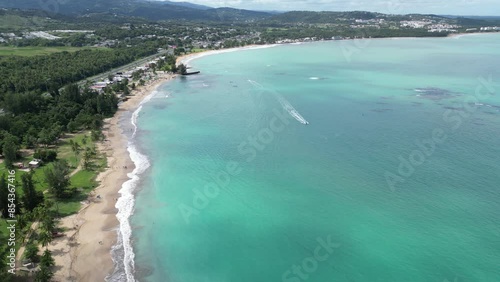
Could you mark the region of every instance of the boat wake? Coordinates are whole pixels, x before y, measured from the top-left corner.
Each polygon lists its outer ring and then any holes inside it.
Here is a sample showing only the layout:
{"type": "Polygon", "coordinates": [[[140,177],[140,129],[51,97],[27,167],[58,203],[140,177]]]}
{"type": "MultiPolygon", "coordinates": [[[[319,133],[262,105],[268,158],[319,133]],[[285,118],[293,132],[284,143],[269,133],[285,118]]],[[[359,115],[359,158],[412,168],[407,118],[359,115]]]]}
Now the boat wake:
{"type": "MultiPolygon", "coordinates": [[[[295,119],[302,124],[307,125],[310,123],[291,105],[283,96],[278,93],[274,91],[271,91],[276,98],[284,109],[295,119]]],[[[248,82],[260,90],[265,90],[265,88],[260,84],[255,81],[251,80],[248,80],[248,82]]]]}
{"type": "Polygon", "coordinates": [[[302,124],[307,125],[310,123],[302,116],[300,114],[287,100],[280,95],[278,93],[278,99],[283,108],[293,117],[302,124]]]}

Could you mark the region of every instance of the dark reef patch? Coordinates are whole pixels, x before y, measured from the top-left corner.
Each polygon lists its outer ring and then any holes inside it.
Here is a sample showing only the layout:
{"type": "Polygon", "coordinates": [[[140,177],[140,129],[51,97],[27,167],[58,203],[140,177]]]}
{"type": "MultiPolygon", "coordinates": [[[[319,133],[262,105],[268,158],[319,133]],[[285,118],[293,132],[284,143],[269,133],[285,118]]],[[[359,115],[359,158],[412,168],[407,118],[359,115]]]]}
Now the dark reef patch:
{"type": "Polygon", "coordinates": [[[428,87],[426,88],[417,88],[412,91],[417,92],[416,96],[422,98],[422,99],[437,100],[448,99],[457,97],[461,96],[461,94],[444,89],[433,87],[428,87]]]}

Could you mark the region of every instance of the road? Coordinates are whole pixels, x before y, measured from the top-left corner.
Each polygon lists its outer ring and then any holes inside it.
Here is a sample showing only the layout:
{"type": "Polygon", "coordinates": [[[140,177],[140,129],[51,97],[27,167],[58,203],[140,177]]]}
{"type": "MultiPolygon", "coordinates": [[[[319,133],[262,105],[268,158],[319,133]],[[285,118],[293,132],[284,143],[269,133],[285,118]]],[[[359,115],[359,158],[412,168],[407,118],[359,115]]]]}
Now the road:
{"type": "Polygon", "coordinates": [[[126,65],[116,68],[110,70],[106,72],[87,78],[86,79],[79,82],[77,84],[81,86],[83,85],[88,81],[101,81],[106,79],[111,74],[115,74],[119,72],[126,72],[140,66],[143,66],[148,62],[160,56],[165,55],[169,52],[167,50],[163,50],[155,54],[138,60],[126,65]]]}

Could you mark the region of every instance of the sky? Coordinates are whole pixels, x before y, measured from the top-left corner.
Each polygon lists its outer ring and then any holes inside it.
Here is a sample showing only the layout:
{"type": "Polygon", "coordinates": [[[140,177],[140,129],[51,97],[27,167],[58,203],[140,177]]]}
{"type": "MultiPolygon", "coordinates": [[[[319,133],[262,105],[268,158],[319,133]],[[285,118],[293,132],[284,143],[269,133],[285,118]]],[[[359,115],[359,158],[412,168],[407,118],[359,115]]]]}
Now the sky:
{"type": "MultiPolygon", "coordinates": [[[[351,11],[356,10],[377,12],[389,14],[401,14],[416,13],[435,14],[458,15],[485,15],[500,16],[500,0],[182,0],[193,3],[215,7],[229,7],[256,10],[276,10],[280,11],[301,10],[324,11],[351,11]]],[[[170,0],[176,2],[181,2],[178,0],[170,0]]]]}

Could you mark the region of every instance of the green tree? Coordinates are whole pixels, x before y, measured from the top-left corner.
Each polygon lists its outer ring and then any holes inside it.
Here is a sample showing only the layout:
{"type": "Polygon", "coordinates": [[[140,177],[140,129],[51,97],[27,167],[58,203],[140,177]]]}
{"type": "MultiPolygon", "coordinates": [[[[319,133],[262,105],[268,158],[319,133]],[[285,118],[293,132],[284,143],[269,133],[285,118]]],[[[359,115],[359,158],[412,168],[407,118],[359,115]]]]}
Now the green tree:
{"type": "Polygon", "coordinates": [[[47,267],[51,267],[55,265],[55,262],[52,256],[52,254],[50,250],[46,249],[43,254],[40,260],[40,264],[43,266],[47,267]]]}
{"type": "Polygon", "coordinates": [[[44,265],[41,265],[40,269],[35,275],[35,282],[50,282],[54,274],[50,268],[44,265]]]}
{"type": "Polygon", "coordinates": [[[52,233],[48,232],[48,231],[43,229],[40,233],[38,239],[41,245],[47,250],[48,250],[47,248],[49,244],[52,240],[52,233]]]}
{"type": "Polygon", "coordinates": [[[52,141],[49,129],[45,128],[44,128],[39,132],[38,137],[38,143],[43,144],[46,146],[47,146],[52,143],[52,141]]]}
{"type": "Polygon", "coordinates": [[[187,73],[187,69],[186,65],[182,64],[180,64],[177,68],[177,73],[182,74],[180,75],[185,75],[187,73]]]}
{"type": "Polygon", "coordinates": [[[93,155],[90,149],[91,148],[86,148],[86,149],[83,156],[83,166],[85,170],[90,170],[92,163],[92,157],[93,155]]]}
{"type": "Polygon", "coordinates": [[[78,130],[78,124],[73,120],[71,120],[67,125],[67,130],[70,132],[74,132],[78,130]]]}
{"type": "Polygon", "coordinates": [[[65,160],[60,160],[55,162],[52,168],[45,170],[45,179],[49,186],[49,192],[54,196],[59,199],[66,197],[66,192],[69,186],[70,186],[69,167],[65,160]]]}
{"type": "Polygon", "coordinates": [[[34,186],[33,179],[33,175],[31,172],[22,175],[21,178],[23,194],[22,200],[24,208],[29,211],[33,211],[37,206],[43,202],[43,194],[40,192],[36,191],[34,186]]]}
{"type": "Polygon", "coordinates": [[[99,141],[103,139],[104,137],[101,131],[97,130],[93,130],[91,133],[91,140],[95,142],[95,141],[99,141]]]}
{"type": "Polygon", "coordinates": [[[6,167],[9,168],[13,168],[13,165],[17,158],[18,144],[17,146],[18,143],[16,139],[13,135],[7,134],[3,142],[2,150],[4,157],[4,162],[6,167]]]}
{"type": "Polygon", "coordinates": [[[3,174],[0,179],[0,210],[2,217],[7,218],[8,216],[8,207],[9,203],[8,198],[8,185],[5,174],[3,174]]]}
{"type": "Polygon", "coordinates": [[[81,147],[79,143],[75,141],[71,140],[70,139],[69,143],[71,147],[71,149],[75,155],[75,159],[78,160],[78,158],[80,151],[81,147]]]}
{"type": "Polygon", "coordinates": [[[13,281],[13,277],[14,278],[12,274],[8,273],[7,269],[8,265],[7,264],[4,260],[7,256],[7,249],[9,249],[11,248],[6,245],[2,246],[0,246],[0,281],[5,282],[9,282],[13,281]]]}
{"type": "Polygon", "coordinates": [[[36,263],[39,262],[39,258],[38,251],[39,251],[38,246],[33,243],[34,242],[29,242],[26,246],[25,248],[24,257],[32,262],[36,263]]]}
{"type": "MultiPolygon", "coordinates": [[[[51,234],[55,231],[56,227],[55,220],[54,222],[54,217],[52,216],[47,208],[44,208],[45,212],[42,217],[41,219],[42,225],[42,229],[47,232],[45,233],[51,234]]],[[[51,241],[50,239],[49,242],[51,241]]]]}
{"type": "Polygon", "coordinates": [[[30,213],[24,213],[19,215],[18,215],[17,219],[19,228],[19,230],[23,230],[25,227],[29,226],[31,220],[31,216],[30,213]]]}
{"type": "Polygon", "coordinates": [[[40,222],[39,235],[39,239],[43,246],[45,246],[53,240],[51,234],[55,231],[56,227],[55,221],[53,216],[50,210],[53,204],[52,201],[47,200],[44,204],[36,208],[33,213],[35,218],[40,222]]]}

